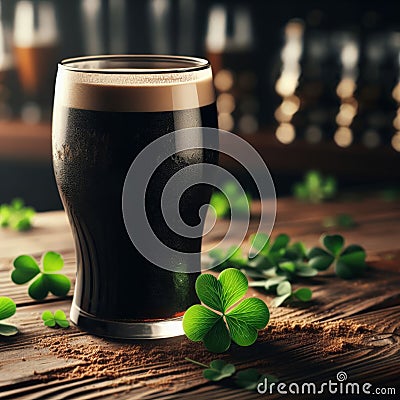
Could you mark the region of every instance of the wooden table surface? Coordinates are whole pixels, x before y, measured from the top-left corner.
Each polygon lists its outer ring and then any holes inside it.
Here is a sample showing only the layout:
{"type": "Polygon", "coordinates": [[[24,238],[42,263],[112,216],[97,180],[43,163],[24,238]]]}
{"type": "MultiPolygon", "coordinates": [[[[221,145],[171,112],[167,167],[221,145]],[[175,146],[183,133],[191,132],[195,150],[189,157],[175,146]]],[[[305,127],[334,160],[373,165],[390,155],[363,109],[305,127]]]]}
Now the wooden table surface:
{"type": "MultiPolygon", "coordinates": [[[[367,251],[370,268],[363,278],[352,281],[343,281],[328,272],[306,283],[313,289],[313,301],[306,305],[271,308],[271,325],[284,321],[307,321],[315,322],[344,320],[368,325],[371,329],[363,342],[338,353],[319,352],[313,339],[293,332],[266,340],[267,330],[256,344],[247,349],[235,346],[223,357],[234,362],[238,370],[255,365],[260,371],[275,375],[283,382],[320,382],[335,378],[338,371],[346,371],[349,381],[361,383],[369,382],[376,387],[393,387],[400,392],[400,202],[386,202],[377,196],[316,205],[303,204],[291,199],[278,200],[277,219],[273,234],[287,233],[295,240],[302,240],[309,246],[316,245],[321,234],[326,231],[321,224],[322,217],[343,213],[350,213],[357,223],[357,227],[347,230],[330,228],[328,232],[343,233],[348,243],[360,243],[367,251]]],[[[64,271],[73,281],[76,265],[71,235],[64,212],[50,212],[37,215],[34,229],[26,233],[18,233],[7,230],[0,230],[0,296],[10,296],[17,304],[17,313],[8,321],[20,327],[20,334],[10,338],[0,339],[0,399],[37,399],[41,398],[70,399],[122,399],[157,398],[236,399],[261,397],[257,393],[238,389],[231,383],[210,383],[203,379],[200,368],[185,361],[184,356],[190,357],[191,346],[185,336],[148,344],[147,348],[181,344],[188,352],[173,357],[169,362],[161,362],[154,356],[146,358],[146,346],[141,355],[145,362],[140,368],[123,370],[118,378],[96,374],[73,378],[63,374],[84,363],[83,359],[58,357],[50,348],[37,346],[38,341],[56,336],[83,344],[96,343],[114,351],[123,350],[126,344],[93,337],[73,327],[61,332],[43,326],[40,317],[43,310],[69,309],[71,295],[63,299],[51,296],[42,302],[33,301],[27,294],[27,285],[15,286],[10,279],[13,258],[20,254],[30,254],[39,258],[43,251],[53,250],[60,252],[67,262],[64,271]]],[[[208,242],[217,240],[227,222],[220,223],[208,242]]],[[[271,298],[259,292],[254,292],[269,303],[271,298]]],[[[197,361],[207,361],[217,357],[206,355],[197,361]]],[[[248,232],[255,228],[253,222],[248,232]]],[[[257,215],[257,204],[253,208],[257,215]]]]}

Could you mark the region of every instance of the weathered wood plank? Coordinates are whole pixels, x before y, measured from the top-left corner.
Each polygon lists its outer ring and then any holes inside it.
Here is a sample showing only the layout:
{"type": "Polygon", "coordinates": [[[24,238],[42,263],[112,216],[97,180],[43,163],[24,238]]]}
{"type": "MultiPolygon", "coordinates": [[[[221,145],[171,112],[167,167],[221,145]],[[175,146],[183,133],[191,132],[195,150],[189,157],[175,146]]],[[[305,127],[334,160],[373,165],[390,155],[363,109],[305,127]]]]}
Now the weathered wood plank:
{"type": "MultiPolygon", "coordinates": [[[[257,346],[246,348],[233,347],[226,358],[236,364],[239,369],[254,367],[267,372],[276,374],[281,380],[288,383],[306,381],[321,382],[329,378],[333,379],[338,371],[344,370],[353,381],[361,383],[366,382],[383,385],[398,384],[398,368],[400,361],[400,305],[352,317],[352,321],[366,324],[371,327],[371,331],[367,336],[365,342],[356,348],[350,348],[343,353],[327,354],[312,341],[304,343],[304,332],[295,332],[277,335],[267,329],[261,336],[257,346]]],[[[61,358],[48,362],[46,349],[31,349],[25,356],[27,365],[33,366],[39,375],[32,374],[19,379],[12,384],[1,381],[3,398],[35,398],[48,396],[52,398],[70,398],[83,399],[100,397],[98,390],[102,390],[101,398],[109,398],[123,390],[132,390],[127,398],[159,398],[161,388],[163,393],[188,394],[201,389],[205,397],[210,396],[217,399],[219,395],[230,393],[234,397],[238,390],[230,384],[212,384],[201,378],[201,369],[184,361],[184,356],[191,356],[191,344],[184,353],[173,359],[169,365],[149,358],[148,363],[140,367],[122,371],[122,376],[115,379],[85,377],[81,380],[73,379],[64,379],[42,382],[37,378],[49,371],[71,369],[82,361],[72,360],[68,362],[61,358]],[[164,378],[169,375],[174,375],[174,383],[166,385],[164,378]],[[58,366],[53,365],[58,360],[58,366]]],[[[98,338],[89,338],[102,346],[110,346],[116,350],[130,345],[111,342],[98,338]]],[[[67,340],[77,341],[84,340],[85,336],[72,329],[66,333],[67,340]]],[[[13,349],[2,352],[2,361],[7,365],[13,362],[13,349]]],[[[253,392],[239,391],[242,398],[254,398],[253,392]]],[[[165,341],[165,343],[186,342],[186,338],[178,338],[165,341]]],[[[34,327],[36,337],[40,331],[47,332],[45,327],[34,327]]],[[[210,359],[209,355],[199,361],[206,362],[210,359]]],[[[3,374],[8,372],[3,366],[1,370],[3,374]]]]}
{"type": "MultiPolygon", "coordinates": [[[[290,199],[278,201],[278,216],[273,235],[285,232],[309,245],[316,245],[319,235],[326,230],[321,225],[322,217],[342,213],[350,213],[359,225],[353,229],[342,231],[350,242],[357,242],[366,247],[371,268],[364,278],[354,281],[341,281],[328,272],[311,281],[314,294],[312,303],[272,309],[270,327],[262,334],[258,344],[247,349],[235,347],[224,357],[235,362],[239,369],[253,367],[276,375],[285,382],[305,380],[304,372],[317,383],[333,377],[341,368],[356,382],[374,382],[380,385],[399,385],[398,371],[400,364],[400,273],[399,255],[400,203],[387,203],[377,198],[316,205],[302,204],[290,199]],[[273,334],[273,325],[285,321],[336,321],[341,319],[367,324],[372,328],[362,344],[332,354],[324,352],[311,336],[306,341],[304,332],[293,332],[283,335],[273,334]]],[[[59,358],[54,351],[41,345],[35,347],[35,342],[53,335],[64,335],[66,340],[78,348],[95,344],[118,351],[128,344],[109,341],[87,335],[73,327],[61,333],[42,326],[40,316],[43,310],[61,308],[68,311],[71,296],[66,299],[50,298],[44,302],[34,302],[26,295],[27,285],[17,286],[10,282],[9,276],[12,269],[12,259],[22,253],[31,254],[39,258],[43,251],[54,250],[62,253],[66,262],[64,271],[72,280],[76,269],[72,238],[63,212],[38,214],[35,224],[36,228],[30,232],[22,234],[4,230],[0,231],[0,294],[11,296],[18,303],[18,313],[9,320],[19,326],[22,334],[0,341],[0,392],[2,398],[112,399],[159,398],[175,398],[220,399],[228,397],[234,399],[258,398],[256,393],[239,390],[230,383],[212,384],[202,379],[200,369],[184,360],[197,345],[188,343],[186,338],[171,339],[171,343],[182,345],[184,349],[166,360],[150,358],[141,367],[131,363],[125,366],[120,365],[120,377],[85,376],[80,379],[68,377],[67,373],[77,366],[84,367],[82,358],[59,358]],[[175,377],[172,383],[167,378],[171,376],[175,377]]],[[[226,222],[221,221],[216,227],[216,231],[206,239],[206,245],[217,241],[226,229],[226,222]]],[[[200,361],[206,362],[216,357],[205,352],[200,361]]],[[[261,292],[251,292],[269,302],[270,298],[261,292]]],[[[252,211],[256,217],[259,207],[255,204],[252,211]]],[[[249,231],[253,231],[257,222],[253,220],[249,231]]],[[[162,346],[161,342],[153,342],[150,346],[162,346]]],[[[150,349],[143,344],[144,355],[150,349]]]]}
{"type": "Polygon", "coordinates": [[[0,257],[3,261],[0,265],[0,269],[4,267],[4,259],[11,259],[23,253],[28,254],[40,254],[44,251],[53,249],[59,251],[70,251],[73,247],[73,239],[67,221],[65,213],[58,211],[42,213],[35,216],[34,227],[31,231],[23,232],[17,232],[7,229],[0,229],[0,257]]]}
{"type": "MultiPolygon", "coordinates": [[[[400,233],[400,202],[387,203],[380,199],[373,198],[360,202],[328,203],[313,205],[300,203],[292,199],[286,199],[278,201],[278,215],[273,234],[288,233],[295,240],[302,240],[309,246],[317,245],[319,237],[323,232],[330,231],[344,234],[348,243],[359,243],[364,246],[371,257],[375,252],[392,250],[398,248],[400,233]],[[358,225],[350,230],[326,229],[322,227],[321,222],[324,216],[334,215],[340,212],[348,212],[353,215],[358,225]],[[347,207],[345,211],[341,211],[343,206],[347,207]]],[[[73,280],[76,268],[73,241],[64,212],[52,212],[38,215],[35,221],[35,229],[25,233],[19,233],[6,230],[0,230],[0,290],[10,296],[19,304],[27,304],[32,301],[26,294],[26,287],[15,286],[9,279],[12,268],[12,259],[22,253],[33,255],[39,259],[44,251],[51,250],[61,252],[65,260],[64,273],[73,280]]],[[[228,221],[219,221],[213,232],[206,236],[204,242],[204,249],[214,246],[224,234],[228,227],[228,221]]],[[[252,234],[257,228],[257,219],[251,222],[248,232],[252,234]]],[[[258,215],[259,207],[256,203],[253,207],[254,215],[258,215]]],[[[55,297],[49,297],[52,301],[55,297]]]]}
{"type": "MultiPolygon", "coordinates": [[[[378,307],[388,299],[393,298],[399,303],[398,289],[400,284],[400,275],[391,270],[393,261],[378,261],[373,263],[368,278],[353,282],[339,281],[340,285],[332,285],[332,277],[326,276],[319,278],[320,283],[314,287],[315,304],[305,307],[285,307],[271,310],[271,321],[299,320],[320,321],[331,321],[348,316],[368,324],[368,317],[363,311],[378,307]],[[376,297],[381,287],[385,287],[385,293],[376,297]]],[[[32,348],[32,341],[36,338],[44,337],[50,333],[58,334],[41,325],[40,314],[46,308],[54,309],[59,308],[68,309],[70,301],[63,301],[59,303],[47,304],[38,304],[20,308],[17,315],[10,320],[19,326],[22,334],[15,338],[8,339],[8,343],[3,343],[1,357],[2,369],[7,368],[3,377],[6,381],[0,381],[0,387],[8,382],[11,377],[18,389],[11,390],[10,395],[15,395],[21,391],[19,387],[22,381],[27,381],[28,391],[32,390],[31,381],[37,377],[33,373],[34,369],[40,373],[65,369],[66,365],[64,359],[58,359],[44,351],[32,348]],[[15,361],[22,350],[26,361],[15,361]],[[13,368],[7,369],[8,364],[13,368]],[[38,358],[40,363],[36,365],[38,358]]],[[[400,334],[399,329],[399,309],[394,308],[389,312],[384,309],[378,311],[379,318],[371,319],[373,323],[381,322],[384,314],[386,326],[377,326],[377,332],[392,333],[400,334]]],[[[315,348],[310,344],[300,345],[301,356],[297,355],[298,361],[311,359],[315,362],[320,360],[315,357],[315,348]]],[[[258,347],[255,353],[246,353],[247,360],[258,365],[260,354],[269,360],[272,356],[258,347]]],[[[86,340],[85,334],[72,328],[67,331],[68,336],[77,340],[86,340]]],[[[41,391],[44,387],[51,390],[48,384],[40,384],[35,387],[41,391]]],[[[79,362],[71,358],[71,366],[79,365],[79,362]]],[[[280,344],[280,351],[287,351],[285,338],[284,342],[285,348],[280,344]]],[[[389,374],[387,368],[381,371],[382,376],[389,374]]],[[[148,368],[157,368],[157,364],[149,364],[148,368]]],[[[185,374],[184,383],[191,382],[185,374]]],[[[364,372],[370,371],[370,362],[364,372]]],[[[279,348],[273,356],[278,358],[279,348]]],[[[300,342],[296,337],[293,344],[300,342]]],[[[198,381],[194,376],[193,385],[198,381]]],[[[24,384],[22,388],[24,394],[26,389],[24,384]]],[[[365,361],[366,354],[361,354],[365,361]]],[[[259,292],[257,296],[264,297],[259,292]]],[[[88,340],[94,338],[87,336],[88,340]]],[[[239,359],[241,363],[242,355],[239,359]]],[[[113,385],[112,380],[109,385],[113,385]]]]}

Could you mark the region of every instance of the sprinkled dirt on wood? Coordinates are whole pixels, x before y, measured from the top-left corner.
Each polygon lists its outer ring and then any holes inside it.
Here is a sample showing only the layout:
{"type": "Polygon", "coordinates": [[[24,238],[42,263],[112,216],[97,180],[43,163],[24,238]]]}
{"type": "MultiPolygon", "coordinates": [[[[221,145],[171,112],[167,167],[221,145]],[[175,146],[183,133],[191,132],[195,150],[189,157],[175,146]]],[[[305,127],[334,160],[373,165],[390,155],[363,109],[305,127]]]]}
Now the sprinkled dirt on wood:
{"type": "MultiPolygon", "coordinates": [[[[38,339],[35,346],[40,349],[46,349],[51,353],[66,359],[74,359],[78,361],[78,365],[61,368],[48,374],[42,373],[37,375],[42,379],[64,378],[77,379],[88,377],[109,378],[121,378],[121,382],[127,383],[124,377],[135,376],[129,379],[130,383],[146,381],[146,385],[151,384],[152,367],[158,370],[158,377],[163,366],[170,371],[171,366],[176,366],[182,376],[197,370],[199,380],[201,376],[199,368],[184,359],[188,357],[207,364],[212,360],[218,358],[223,358],[244,366],[264,366],[268,363],[256,359],[261,354],[266,354],[269,346],[278,344],[282,347],[289,341],[300,346],[312,346],[312,350],[326,355],[337,354],[362,346],[366,339],[372,332],[367,326],[343,320],[331,322],[310,322],[298,320],[297,321],[271,322],[266,329],[260,332],[258,341],[255,345],[245,348],[233,345],[227,354],[220,355],[209,353],[201,343],[190,342],[187,338],[183,337],[153,341],[133,342],[122,342],[93,337],[88,345],[86,337],[74,328],[67,331],[59,331],[45,338],[38,339]]],[[[164,384],[168,386],[176,377],[165,376],[164,384]]]]}

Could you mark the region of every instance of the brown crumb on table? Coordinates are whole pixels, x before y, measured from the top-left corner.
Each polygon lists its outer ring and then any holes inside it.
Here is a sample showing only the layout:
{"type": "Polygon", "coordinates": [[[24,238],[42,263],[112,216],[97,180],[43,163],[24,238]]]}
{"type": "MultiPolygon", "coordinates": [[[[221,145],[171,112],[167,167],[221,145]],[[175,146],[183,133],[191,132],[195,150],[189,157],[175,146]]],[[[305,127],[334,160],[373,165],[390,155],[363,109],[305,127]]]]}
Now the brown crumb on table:
{"type": "Polygon", "coordinates": [[[299,335],[300,343],[313,343],[317,351],[324,354],[329,354],[340,353],[360,345],[363,343],[367,334],[372,332],[371,327],[361,324],[343,320],[336,320],[338,321],[320,322],[296,321],[288,321],[273,323],[269,324],[265,330],[265,334],[275,339],[279,339],[288,334],[294,334],[299,335]]]}
{"type": "MultiPolygon", "coordinates": [[[[210,353],[199,343],[194,343],[183,337],[174,338],[156,341],[145,341],[132,344],[93,337],[89,342],[86,336],[72,336],[65,332],[61,332],[60,334],[38,339],[36,343],[36,348],[46,348],[55,355],[66,359],[75,359],[80,361],[79,365],[62,368],[49,374],[42,374],[42,379],[65,378],[109,377],[113,379],[126,377],[128,375],[134,375],[134,379],[128,379],[130,384],[146,380],[146,383],[159,373],[160,368],[181,364],[187,365],[184,371],[193,370],[193,365],[184,360],[185,357],[196,357],[200,360],[208,362],[214,359],[215,355],[210,353]]],[[[162,385],[170,385],[174,378],[162,377],[162,385]]],[[[127,379],[123,383],[128,383],[127,379]]]]}
{"type": "Polygon", "coordinates": [[[339,320],[331,322],[312,322],[301,320],[294,321],[271,321],[267,328],[259,332],[259,338],[256,344],[247,348],[234,347],[226,354],[218,355],[208,352],[201,343],[190,342],[186,337],[180,337],[156,341],[132,342],[134,343],[114,341],[93,337],[88,340],[87,336],[61,332],[56,335],[38,339],[36,344],[36,348],[46,348],[58,357],[79,360],[79,365],[68,366],[47,374],[38,374],[44,380],[57,378],[82,379],[90,377],[116,379],[115,384],[136,384],[149,386],[162,384],[166,389],[177,381],[177,376],[158,376],[163,368],[178,370],[180,376],[190,379],[194,379],[190,374],[196,373],[195,379],[200,379],[198,367],[186,361],[185,356],[209,365],[210,360],[218,358],[226,358],[236,364],[235,356],[241,351],[240,362],[247,363],[251,366],[258,366],[260,360],[254,360],[254,352],[264,349],[272,342],[284,343],[294,339],[301,346],[312,346],[313,351],[317,352],[324,356],[338,354],[362,346],[366,339],[371,333],[371,327],[345,320],[339,320]]]}

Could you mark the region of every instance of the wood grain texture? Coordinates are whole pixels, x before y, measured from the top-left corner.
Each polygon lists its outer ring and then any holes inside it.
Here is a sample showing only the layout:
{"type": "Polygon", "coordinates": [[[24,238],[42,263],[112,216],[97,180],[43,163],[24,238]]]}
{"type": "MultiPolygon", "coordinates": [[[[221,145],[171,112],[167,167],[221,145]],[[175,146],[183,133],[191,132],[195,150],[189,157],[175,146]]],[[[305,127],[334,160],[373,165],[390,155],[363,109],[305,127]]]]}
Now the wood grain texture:
{"type": "MultiPolygon", "coordinates": [[[[400,365],[400,203],[387,203],[377,198],[317,205],[307,205],[287,199],[278,201],[278,215],[273,235],[284,232],[290,234],[294,240],[304,240],[308,246],[317,244],[319,235],[325,231],[321,224],[322,217],[339,213],[350,213],[358,224],[356,228],[340,232],[350,241],[362,244],[367,249],[370,268],[365,277],[354,281],[343,281],[326,272],[312,280],[313,300],[310,304],[289,306],[271,310],[271,327],[261,334],[257,345],[246,348],[233,347],[224,358],[234,362],[238,369],[254,367],[277,376],[284,382],[321,382],[335,378],[337,371],[346,371],[351,382],[370,382],[375,386],[391,386],[400,391],[398,373],[400,365]],[[301,332],[277,336],[269,333],[269,329],[281,321],[336,321],[340,319],[368,325],[369,329],[362,343],[338,353],[326,353],[312,337],[308,341],[301,332]]],[[[75,261],[72,238],[64,214],[57,212],[37,215],[35,229],[27,233],[16,233],[6,230],[0,231],[0,294],[12,297],[18,305],[17,313],[9,320],[20,328],[21,333],[14,337],[0,340],[0,393],[2,399],[153,399],[160,398],[173,399],[184,398],[209,399],[245,399],[260,398],[256,393],[237,389],[231,382],[216,384],[205,381],[201,375],[201,369],[185,361],[184,356],[190,357],[191,346],[184,337],[165,340],[162,345],[183,345],[182,353],[176,354],[167,362],[150,358],[140,367],[122,367],[118,378],[87,376],[81,379],[57,378],[43,380],[50,374],[68,371],[82,364],[83,360],[72,357],[68,359],[58,357],[46,347],[36,345],[37,340],[61,333],[43,326],[39,317],[44,310],[68,309],[72,293],[65,299],[58,299],[51,296],[43,302],[35,302],[26,295],[27,287],[12,284],[9,278],[12,268],[12,259],[22,253],[31,254],[38,258],[47,250],[61,251],[66,261],[65,272],[72,280],[75,272],[75,261]],[[167,379],[174,376],[172,385],[167,379]]],[[[73,327],[62,333],[71,345],[94,344],[119,351],[129,345],[90,336],[73,327]]],[[[204,245],[217,242],[226,228],[226,222],[221,221],[204,245]]],[[[254,289],[251,293],[270,302],[271,298],[254,289]]],[[[205,354],[199,361],[207,362],[214,357],[205,354]]],[[[258,213],[259,205],[253,204],[252,210],[254,215],[258,213]]],[[[250,232],[256,228],[256,219],[251,223],[250,232]]]]}

